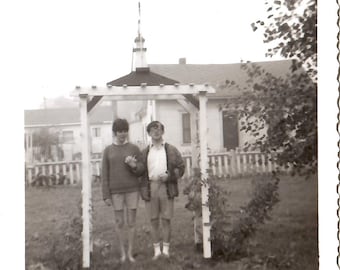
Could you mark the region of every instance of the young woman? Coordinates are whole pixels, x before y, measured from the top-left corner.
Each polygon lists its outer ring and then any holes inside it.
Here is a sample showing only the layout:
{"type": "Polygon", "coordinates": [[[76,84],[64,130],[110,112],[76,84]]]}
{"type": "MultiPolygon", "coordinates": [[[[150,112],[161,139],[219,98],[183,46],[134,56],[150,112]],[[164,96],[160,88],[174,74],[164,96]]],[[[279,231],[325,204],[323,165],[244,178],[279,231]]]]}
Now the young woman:
{"type": "Polygon", "coordinates": [[[112,144],[106,147],[103,153],[102,164],[102,193],[105,204],[114,208],[115,223],[115,229],[117,236],[121,254],[120,261],[124,262],[127,257],[130,262],[134,262],[133,251],[134,236],[135,232],[136,215],[139,197],[139,188],[138,177],[143,171],[143,164],[139,161],[141,157],[141,152],[137,146],[128,142],[129,123],[124,119],[116,119],[112,125],[112,129],[114,136],[114,140],[112,144]],[[127,231],[128,247],[126,255],[124,245],[125,240],[124,226],[127,223],[127,231]],[[127,213],[127,222],[124,219],[124,208],[127,213]]]}

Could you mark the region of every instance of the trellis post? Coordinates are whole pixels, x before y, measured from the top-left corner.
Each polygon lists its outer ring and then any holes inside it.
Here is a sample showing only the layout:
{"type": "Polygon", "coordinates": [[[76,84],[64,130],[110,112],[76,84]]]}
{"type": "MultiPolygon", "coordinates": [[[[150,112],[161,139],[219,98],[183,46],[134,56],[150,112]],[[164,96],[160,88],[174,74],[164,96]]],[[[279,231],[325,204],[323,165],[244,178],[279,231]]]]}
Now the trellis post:
{"type": "Polygon", "coordinates": [[[208,203],[209,185],[207,181],[208,179],[207,169],[208,167],[207,139],[207,111],[206,113],[207,100],[206,91],[199,91],[199,104],[200,108],[199,113],[199,126],[200,148],[200,160],[201,176],[202,184],[201,188],[202,210],[202,215],[203,237],[203,258],[211,258],[210,224],[210,212],[208,203]]]}
{"type": "MultiPolygon", "coordinates": [[[[177,101],[186,111],[190,113],[190,118],[191,140],[191,165],[192,163],[191,170],[191,175],[195,176],[194,175],[196,170],[199,166],[198,163],[197,134],[197,121],[198,117],[197,113],[199,109],[192,104],[182,100],[177,100],[177,101]]],[[[194,217],[194,239],[195,245],[203,244],[202,243],[202,239],[201,234],[197,233],[203,229],[201,225],[202,221],[200,214],[196,211],[193,211],[194,217]]]]}
{"type": "Polygon", "coordinates": [[[87,100],[89,95],[85,94],[80,94],[80,111],[81,129],[82,151],[82,217],[83,225],[82,234],[83,252],[82,261],[83,269],[90,269],[90,264],[91,242],[90,238],[91,236],[91,214],[92,216],[91,207],[91,183],[90,177],[91,173],[90,158],[90,151],[89,130],[87,100]]]}

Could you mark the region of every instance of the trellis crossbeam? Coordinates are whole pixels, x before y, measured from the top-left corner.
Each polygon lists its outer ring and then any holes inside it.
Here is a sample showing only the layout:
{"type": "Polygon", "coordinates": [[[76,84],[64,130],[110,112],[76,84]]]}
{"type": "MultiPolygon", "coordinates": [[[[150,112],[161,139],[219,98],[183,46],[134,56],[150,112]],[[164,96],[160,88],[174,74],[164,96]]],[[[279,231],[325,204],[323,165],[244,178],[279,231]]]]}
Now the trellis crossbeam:
{"type": "Polygon", "coordinates": [[[99,87],[95,86],[89,87],[77,87],[71,94],[71,96],[87,95],[92,96],[120,96],[125,98],[125,96],[134,96],[135,99],[139,96],[146,96],[149,100],[152,97],[158,98],[156,97],[160,95],[165,99],[165,97],[170,98],[166,95],[198,94],[201,92],[211,93],[215,93],[215,89],[208,84],[200,85],[188,84],[190,85],[165,85],[149,86],[143,84],[139,86],[111,86],[99,87]]]}

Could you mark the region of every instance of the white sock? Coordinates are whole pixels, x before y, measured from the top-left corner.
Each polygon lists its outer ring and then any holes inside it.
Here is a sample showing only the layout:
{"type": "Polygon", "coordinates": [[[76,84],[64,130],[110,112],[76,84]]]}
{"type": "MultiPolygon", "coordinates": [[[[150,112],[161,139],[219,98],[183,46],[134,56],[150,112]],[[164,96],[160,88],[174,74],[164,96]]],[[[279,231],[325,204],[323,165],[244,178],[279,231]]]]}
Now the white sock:
{"type": "Polygon", "coordinates": [[[169,249],[170,243],[163,242],[163,254],[169,255],[169,249]]]}
{"type": "Polygon", "coordinates": [[[157,256],[161,254],[160,245],[160,243],[155,243],[153,244],[154,248],[154,255],[157,256]]]}

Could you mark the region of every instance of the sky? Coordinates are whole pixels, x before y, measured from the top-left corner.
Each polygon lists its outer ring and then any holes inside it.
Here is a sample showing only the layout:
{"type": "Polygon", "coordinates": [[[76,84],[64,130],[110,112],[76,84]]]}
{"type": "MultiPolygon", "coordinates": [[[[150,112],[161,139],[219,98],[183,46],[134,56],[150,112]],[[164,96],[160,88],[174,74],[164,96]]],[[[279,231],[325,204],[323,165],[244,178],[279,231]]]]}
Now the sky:
{"type": "Polygon", "coordinates": [[[21,3],[21,8],[16,10],[18,20],[11,18],[15,26],[20,32],[20,36],[15,36],[16,57],[22,70],[20,81],[25,81],[23,109],[37,109],[42,103],[44,97],[49,98],[60,96],[68,96],[75,86],[104,86],[107,82],[131,72],[132,50],[138,27],[138,2],[141,2],[141,31],[146,41],[148,64],[176,64],[181,56],[186,58],[188,64],[238,63],[242,60],[258,61],[271,60],[265,58],[266,49],[261,32],[253,32],[250,24],[264,17],[266,7],[263,0],[241,0],[235,1],[211,0],[207,1],[197,0],[143,0],[139,0],[63,1],[34,0],[21,3]]]}
{"type": "MultiPolygon", "coordinates": [[[[58,0],[12,0],[0,2],[0,89],[1,93],[0,122],[2,126],[0,137],[2,184],[0,191],[0,237],[6,244],[0,245],[0,254],[10,254],[2,257],[0,264],[8,267],[2,269],[24,269],[25,236],[24,225],[24,193],[22,165],[24,161],[23,148],[23,109],[39,108],[44,96],[50,98],[69,94],[76,85],[85,86],[97,85],[104,86],[107,82],[130,72],[133,41],[137,33],[138,9],[138,0],[58,0]]],[[[187,57],[187,63],[235,63],[241,60],[261,61],[265,60],[265,47],[260,33],[252,32],[250,24],[260,18],[265,9],[264,0],[203,0],[142,0],[142,33],[146,40],[145,44],[148,50],[147,58],[149,63],[167,64],[176,63],[180,57],[187,57]]],[[[318,104],[319,222],[320,269],[339,269],[336,265],[337,246],[336,185],[338,181],[337,159],[339,134],[336,134],[338,85],[337,38],[337,1],[318,1],[318,104]]]]}

